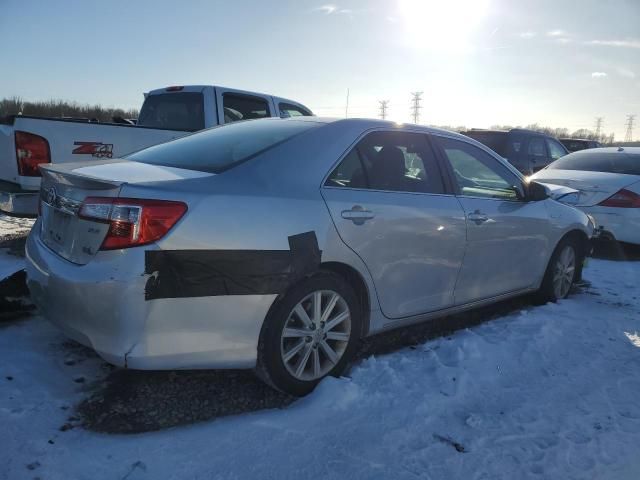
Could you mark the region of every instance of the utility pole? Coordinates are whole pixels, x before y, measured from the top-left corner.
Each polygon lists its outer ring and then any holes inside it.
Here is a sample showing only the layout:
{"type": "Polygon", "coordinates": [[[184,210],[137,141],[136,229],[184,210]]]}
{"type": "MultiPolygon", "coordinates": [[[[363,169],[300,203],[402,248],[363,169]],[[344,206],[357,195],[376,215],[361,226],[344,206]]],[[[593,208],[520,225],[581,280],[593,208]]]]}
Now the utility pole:
{"type": "Polygon", "coordinates": [[[389,100],[381,100],[379,101],[380,109],[380,118],[384,120],[386,119],[389,100]]]}
{"type": "Polygon", "coordinates": [[[412,98],[412,104],[411,108],[413,120],[413,123],[418,124],[420,115],[420,110],[422,107],[420,103],[422,99],[421,97],[423,93],[422,91],[418,92],[411,92],[412,98]]]}
{"type": "Polygon", "coordinates": [[[349,99],[349,87],[347,90],[346,101],[345,114],[345,118],[348,118],[349,99]]]}
{"type": "Polygon", "coordinates": [[[634,122],[636,115],[627,115],[627,122],[626,124],[627,128],[625,138],[625,142],[632,142],[634,123],[634,122]]]}
{"type": "Polygon", "coordinates": [[[596,117],[595,122],[595,134],[596,140],[600,140],[603,124],[604,118],[602,117],[596,117]]]}

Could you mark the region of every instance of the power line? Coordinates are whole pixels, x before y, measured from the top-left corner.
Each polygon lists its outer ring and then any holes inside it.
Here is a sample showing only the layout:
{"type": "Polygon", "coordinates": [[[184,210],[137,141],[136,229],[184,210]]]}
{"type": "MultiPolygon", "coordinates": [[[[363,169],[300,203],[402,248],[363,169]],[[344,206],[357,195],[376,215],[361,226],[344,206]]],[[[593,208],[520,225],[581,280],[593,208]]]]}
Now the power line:
{"type": "Polygon", "coordinates": [[[380,118],[384,120],[386,119],[389,100],[381,100],[377,103],[379,103],[380,113],[380,118]]]}
{"type": "Polygon", "coordinates": [[[634,122],[636,115],[627,115],[627,123],[625,124],[627,128],[625,136],[625,142],[632,142],[634,123],[634,122]]]}
{"type": "Polygon", "coordinates": [[[423,107],[420,105],[421,99],[422,101],[421,97],[423,93],[422,91],[418,92],[411,92],[412,98],[412,104],[411,108],[413,120],[413,124],[419,124],[420,110],[423,107]]]}

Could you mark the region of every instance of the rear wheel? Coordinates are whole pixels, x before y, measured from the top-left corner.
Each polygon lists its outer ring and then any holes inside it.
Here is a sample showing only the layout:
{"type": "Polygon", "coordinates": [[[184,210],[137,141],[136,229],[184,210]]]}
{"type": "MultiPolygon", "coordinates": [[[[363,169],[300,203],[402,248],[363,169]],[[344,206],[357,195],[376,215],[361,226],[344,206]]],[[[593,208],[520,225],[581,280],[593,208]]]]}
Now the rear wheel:
{"type": "Polygon", "coordinates": [[[352,358],[361,329],[361,313],[354,291],[342,278],[332,273],[321,272],[303,281],[284,296],[272,309],[265,321],[261,334],[258,351],[257,373],[259,377],[278,390],[298,396],[307,394],[327,375],[340,375],[352,358]]]}
{"type": "Polygon", "coordinates": [[[567,297],[576,279],[580,278],[580,273],[583,260],[580,253],[577,242],[571,238],[565,238],[559,243],[554,252],[549,263],[540,289],[537,294],[537,299],[541,302],[556,301],[567,297]]]}

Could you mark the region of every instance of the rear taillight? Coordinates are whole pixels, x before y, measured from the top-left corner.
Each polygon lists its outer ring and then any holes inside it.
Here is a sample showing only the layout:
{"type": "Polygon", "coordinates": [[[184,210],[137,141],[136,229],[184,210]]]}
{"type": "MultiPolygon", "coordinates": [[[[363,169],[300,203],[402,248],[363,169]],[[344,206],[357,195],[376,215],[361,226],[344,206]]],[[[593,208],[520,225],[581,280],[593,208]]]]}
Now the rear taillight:
{"type": "Polygon", "coordinates": [[[613,195],[599,203],[600,206],[623,208],[640,208],[640,195],[634,192],[625,189],[621,189],[613,195]]]}
{"type": "Polygon", "coordinates": [[[49,142],[44,138],[38,135],[20,131],[15,131],[15,148],[18,167],[19,175],[35,177],[40,176],[39,165],[46,163],[51,163],[49,142]]]}
{"type": "Polygon", "coordinates": [[[124,198],[87,197],[81,206],[78,216],[85,219],[109,224],[109,229],[100,250],[119,249],[145,245],[161,239],[174,226],[187,210],[187,205],[181,202],[124,198]]]}

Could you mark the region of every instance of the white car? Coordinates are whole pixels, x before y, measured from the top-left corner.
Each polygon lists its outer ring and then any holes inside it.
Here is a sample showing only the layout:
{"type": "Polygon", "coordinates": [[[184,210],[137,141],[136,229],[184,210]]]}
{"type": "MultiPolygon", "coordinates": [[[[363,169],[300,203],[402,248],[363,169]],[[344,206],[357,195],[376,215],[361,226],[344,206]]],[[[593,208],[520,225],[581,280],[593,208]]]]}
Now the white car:
{"type": "Polygon", "coordinates": [[[572,153],[556,161],[530,178],[539,182],[567,186],[579,191],[562,200],[575,206],[594,218],[603,238],[608,238],[627,243],[640,244],[640,147],[607,147],[580,151],[572,153]]]}

